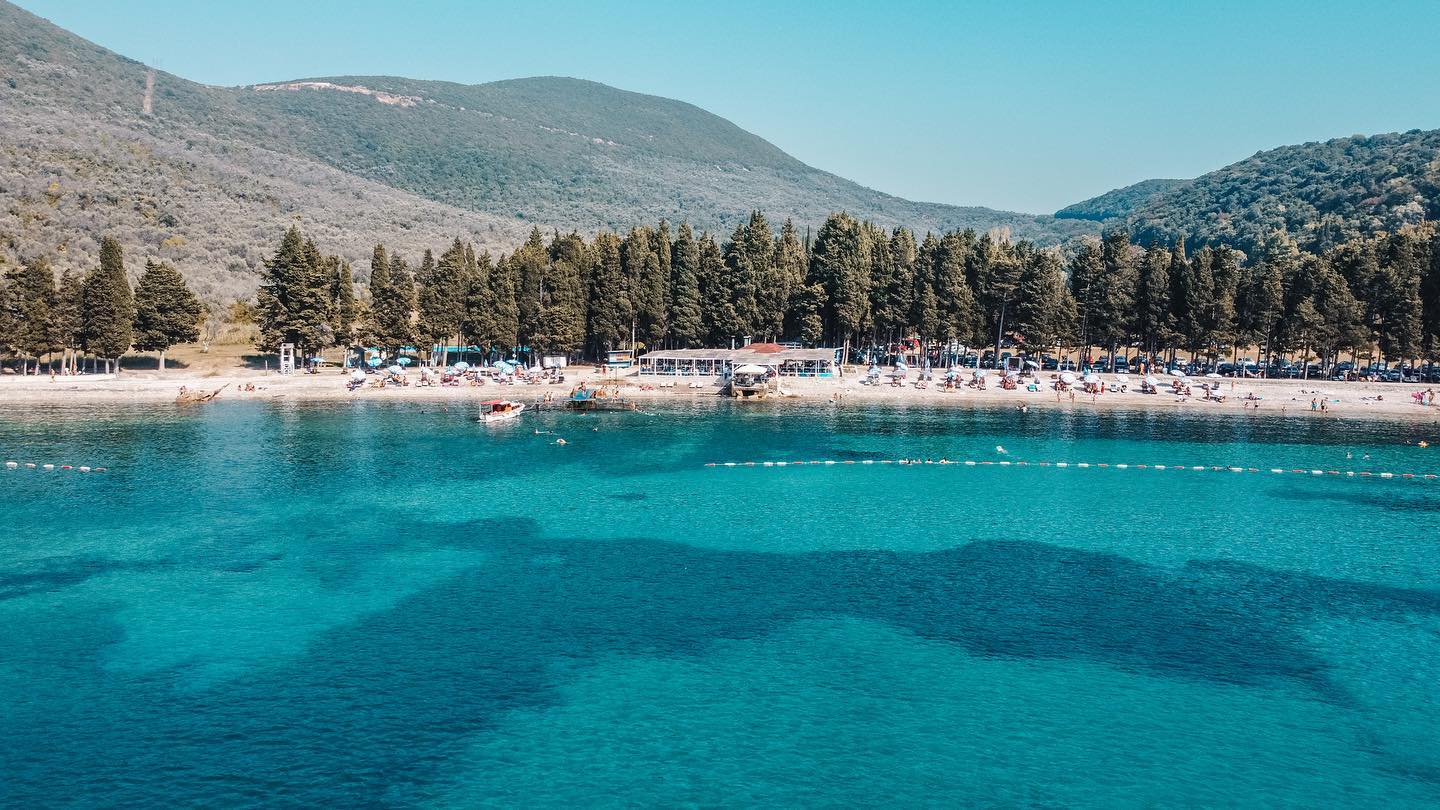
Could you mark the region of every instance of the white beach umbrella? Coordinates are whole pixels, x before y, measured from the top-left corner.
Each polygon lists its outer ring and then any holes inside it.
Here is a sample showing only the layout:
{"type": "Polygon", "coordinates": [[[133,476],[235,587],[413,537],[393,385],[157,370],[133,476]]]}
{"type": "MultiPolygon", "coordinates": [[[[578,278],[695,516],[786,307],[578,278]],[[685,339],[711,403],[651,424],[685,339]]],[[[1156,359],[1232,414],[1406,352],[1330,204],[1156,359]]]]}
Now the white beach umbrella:
{"type": "Polygon", "coordinates": [[[1088,374],[1083,378],[1085,383],[1092,384],[1097,384],[1101,381],[1098,375],[1092,373],[1088,374]]]}
{"type": "Polygon", "coordinates": [[[1221,379],[1223,375],[1213,372],[1205,374],[1205,378],[1216,379],[1221,379]]]}
{"type": "Polygon", "coordinates": [[[364,372],[360,370],[356,369],[351,372],[350,378],[355,381],[364,381],[366,376],[364,372]]]}
{"type": "Polygon", "coordinates": [[[1151,376],[1146,376],[1143,381],[1148,385],[1152,387],[1156,386],[1158,381],[1155,377],[1151,376]]]}
{"type": "Polygon", "coordinates": [[[390,365],[387,370],[394,375],[402,375],[404,371],[403,367],[399,365],[390,365]]]}
{"type": "Polygon", "coordinates": [[[462,373],[470,368],[470,365],[466,362],[462,361],[454,364],[454,369],[462,373]]]}
{"type": "Polygon", "coordinates": [[[1172,376],[1180,378],[1187,377],[1186,372],[1182,369],[1178,368],[1170,369],[1168,373],[1172,376]]]}
{"type": "Polygon", "coordinates": [[[1070,372],[1065,372],[1060,375],[1060,380],[1064,383],[1069,384],[1073,384],[1076,379],[1074,374],[1070,372]]]}
{"type": "Polygon", "coordinates": [[[1037,362],[1032,360],[1025,360],[1025,366],[1030,368],[1039,369],[1041,365],[1037,362]]]}

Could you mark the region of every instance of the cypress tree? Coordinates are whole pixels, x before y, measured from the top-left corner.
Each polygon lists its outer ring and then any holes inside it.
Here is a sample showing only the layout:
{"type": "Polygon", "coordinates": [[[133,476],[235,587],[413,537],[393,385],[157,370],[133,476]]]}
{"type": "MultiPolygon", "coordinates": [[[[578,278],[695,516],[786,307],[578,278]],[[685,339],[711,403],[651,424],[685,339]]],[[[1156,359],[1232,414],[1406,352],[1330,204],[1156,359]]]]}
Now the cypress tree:
{"type": "Polygon", "coordinates": [[[698,243],[688,222],[680,225],[674,246],[671,267],[671,308],[669,320],[671,340],[679,348],[695,348],[703,345],[705,336],[705,325],[703,321],[699,272],[700,256],[698,243]]]}
{"type": "Polygon", "coordinates": [[[803,286],[808,270],[808,255],[792,219],[786,219],[774,249],[774,288],[768,291],[767,314],[772,320],[771,325],[777,335],[799,335],[800,331],[795,316],[795,298],[803,286]]]}
{"type": "Polygon", "coordinates": [[[134,304],[131,289],[123,266],[123,254],[118,242],[110,237],[104,237],[101,241],[99,266],[87,275],[82,287],[82,302],[85,344],[87,350],[106,360],[107,370],[113,362],[115,371],[119,372],[119,358],[130,349],[133,339],[134,304]]]}
{"type": "Polygon", "coordinates": [[[199,299],[188,289],[181,274],[167,263],[148,261],[135,289],[135,346],[139,351],[159,351],[158,368],[162,373],[165,369],[165,354],[170,347],[177,344],[193,342],[199,338],[198,325],[202,309],[199,299]]]}
{"type": "Polygon", "coordinates": [[[356,327],[360,317],[360,307],[355,291],[353,273],[350,263],[333,256],[329,266],[331,272],[330,281],[330,306],[332,329],[337,344],[348,347],[354,338],[356,327]]]}

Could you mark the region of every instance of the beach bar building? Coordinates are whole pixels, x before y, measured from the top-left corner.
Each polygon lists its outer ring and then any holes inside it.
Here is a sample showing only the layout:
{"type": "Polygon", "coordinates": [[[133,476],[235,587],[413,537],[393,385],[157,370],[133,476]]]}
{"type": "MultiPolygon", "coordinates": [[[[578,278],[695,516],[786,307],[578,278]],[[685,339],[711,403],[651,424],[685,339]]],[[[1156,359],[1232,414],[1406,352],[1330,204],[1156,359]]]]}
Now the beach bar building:
{"type": "Polygon", "coordinates": [[[739,367],[750,365],[763,367],[782,377],[832,378],[838,375],[839,362],[838,350],[825,348],[815,349],[784,348],[775,344],[753,344],[740,349],[682,349],[653,351],[643,355],[638,359],[639,375],[727,378],[739,367]]]}

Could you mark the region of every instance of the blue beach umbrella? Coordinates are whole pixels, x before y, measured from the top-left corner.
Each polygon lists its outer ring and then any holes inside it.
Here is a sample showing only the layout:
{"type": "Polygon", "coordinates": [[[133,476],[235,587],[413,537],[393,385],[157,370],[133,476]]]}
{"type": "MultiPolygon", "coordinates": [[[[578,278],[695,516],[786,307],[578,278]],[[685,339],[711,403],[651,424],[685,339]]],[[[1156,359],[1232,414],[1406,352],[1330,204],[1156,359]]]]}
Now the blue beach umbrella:
{"type": "Polygon", "coordinates": [[[403,356],[396,359],[396,363],[402,366],[408,366],[414,362],[412,358],[407,356],[403,356]]]}
{"type": "Polygon", "coordinates": [[[381,366],[383,361],[379,356],[369,358],[366,362],[369,367],[375,368],[381,366]]]}

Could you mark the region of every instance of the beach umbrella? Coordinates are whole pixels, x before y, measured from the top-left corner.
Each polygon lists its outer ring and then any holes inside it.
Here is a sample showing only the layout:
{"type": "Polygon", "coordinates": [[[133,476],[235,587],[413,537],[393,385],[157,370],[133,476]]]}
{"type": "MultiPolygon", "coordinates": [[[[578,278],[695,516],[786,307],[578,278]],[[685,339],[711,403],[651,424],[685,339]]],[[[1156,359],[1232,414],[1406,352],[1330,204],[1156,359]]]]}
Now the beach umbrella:
{"type": "Polygon", "coordinates": [[[1152,376],[1147,376],[1144,380],[1147,385],[1153,387],[1157,385],[1157,379],[1152,376]]]}
{"type": "Polygon", "coordinates": [[[1060,375],[1060,380],[1064,383],[1069,384],[1073,384],[1076,379],[1074,374],[1070,372],[1065,372],[1060,375]]]}
{"type": "Polygon", "coordinates": [[[988,372],[984,370],[974,372],[977,379],[983,379],[988,377],[988,372]]]}
{"type": "Polygon", "coordinates": [[[1172,376],[1182,378],[1187,376],[1185,370],[1178,368],[1170,369],[1168,373],[1172,376]]]}
{"type": "Polygon", "coordinates": [[[404,372],[404,368],[399,365],[390,365],[387,370],[394,375],[402,375],[404,372]]]}
{"type": "Polygon", "coordinates": [[[1213,372],[1205,374],[1205,378],[1216,379],[1221,379],[1223,375],[1213,372]]]}
{"type": "Polygon", "coordinates": [[[363,382],[366,376],[364,372],[359,370],[355,370],[351,372],[350,377],[353,380],[359,382],[363,382]]]}
{"type": "Polygon", "coordinates": [[[469,369],[470,365],[466,362],[462,361],[454,364],[454,368],[456,371],[463,372],[469,369]]]}
{"type": "Polygon", "coordinates": [[[1024,363],[1026,367],[1037,369],[1041,368],[1038,362],[1031,360],[1026,360],[1024,363]]]}
{"type": "Polygon", "coordinates": [[[366,362],[369,367],[373,368],[378,367],[382,365],[383,361],[379,356],[369,358],[366,362]]]}
{"type": "Polygon", "coordinates": [[[1101,381],[1098,375],[1092,373],[1088,374],[1083,378],[1085,383],[1092,384],[1097,384],[1101,381]]]}
{"type": "Polygon", "coordinates": [[[396,362],[399,365],[404,366],[408,366],[414,362],[412,358],[407,356],[402,356],[397,359],[396,362]]]}
{"type": "Polygon", "coordinates": [[[945,377],[947,379],[955,379],[959,377],[959,372],[952,369],[946,372],[945,377]]]}

